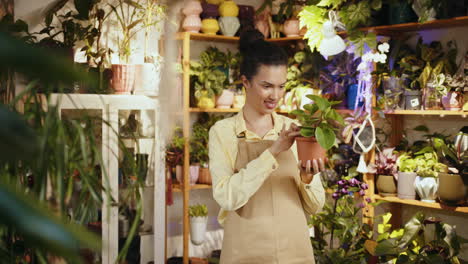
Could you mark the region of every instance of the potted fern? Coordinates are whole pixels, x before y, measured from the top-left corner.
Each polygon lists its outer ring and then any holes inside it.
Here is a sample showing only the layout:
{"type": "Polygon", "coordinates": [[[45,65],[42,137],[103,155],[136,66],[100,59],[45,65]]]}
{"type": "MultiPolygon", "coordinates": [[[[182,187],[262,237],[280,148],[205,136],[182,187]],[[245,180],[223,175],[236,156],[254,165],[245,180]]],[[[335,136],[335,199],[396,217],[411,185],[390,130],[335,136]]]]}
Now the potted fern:
{"type": "Polygon", "coordinates": [[[207,225],[208,215],[208,210],[205,204],[198,204],[189,207],[190,227],[190,232],[191,242],[196,245],[200,245],[204,242],[205,238],[205,234],[207,225]]]}
{"type": "Polygon", "coordinates": [[[304,110],[295,110],[291,112],[302,125],[300,131],[302,137],[296,138],[299,160],[303,161],[303,165],[304,167],[307,160],[317,160],[320,158],[324,160],[326,156],[326,151],[335,145],[336,137],[336,133],[344,124],[343,117],[335,111],[332,107],[340,102],[330,101],[317,95],[307,95],[307,98],[311,99],[314,103],[304,105],[304,110]]]}

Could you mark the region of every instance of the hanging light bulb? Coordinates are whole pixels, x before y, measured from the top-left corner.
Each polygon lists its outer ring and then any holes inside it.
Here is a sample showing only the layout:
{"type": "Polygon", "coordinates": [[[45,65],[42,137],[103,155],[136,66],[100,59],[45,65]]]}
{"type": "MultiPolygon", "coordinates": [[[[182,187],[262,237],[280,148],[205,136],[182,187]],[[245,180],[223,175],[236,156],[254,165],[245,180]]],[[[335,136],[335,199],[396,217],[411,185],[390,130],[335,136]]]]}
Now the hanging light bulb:
{"type": "Polygon", "coordinates": [[[346,46],[342,38],[336,34],[335,27],[343,25],[337,21],[336,14],[332,11],[330,11],[329,16],[329,20],[325,21],[322,28],[323,38],[319,47],[319,50],[322,56],[326,57],[335,55],[340,53],[345,50],[346,46]]]}

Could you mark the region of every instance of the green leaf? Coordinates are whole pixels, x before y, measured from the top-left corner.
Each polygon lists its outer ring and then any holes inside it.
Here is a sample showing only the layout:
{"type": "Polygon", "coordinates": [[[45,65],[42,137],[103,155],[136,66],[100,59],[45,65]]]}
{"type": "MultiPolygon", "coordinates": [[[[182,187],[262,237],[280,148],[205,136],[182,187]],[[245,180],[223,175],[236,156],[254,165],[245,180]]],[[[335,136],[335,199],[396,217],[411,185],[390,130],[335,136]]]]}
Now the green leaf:
{"type": "Polygon", "coordinates": [[[360,1],[356,4],[352,4],[344,6],[339,12],[340,17],[341,17],[343,22],[349,30],[355,28],[360,25],[366,24],[371,15],[371,10],[368,2],[366,1],[360,1]]]}
{"type": "Polygon", "coordinates": [[[90,10],[92,10],[94,2],[96,1],[92,0],[74,0],[74,3],[75,7],[78,12],[78,18],[84,20],[88,20],[89,18],[89,14],[90,10]]]}
{"type": "Polygon", "coordinates": [[[296,116],[301,116],[305,114],[306,113],[302,110],[297,109],[292,111],[288,114],[290,114],[296,116]]]}
{"type": "Polygon", "coordinates": [[[415,131],[423,132],[427,132],[428,134],[429,130],[428,127],[424,125],[418,125],[420,126],[416,126],[416,127],[412,129],[415,131]]]}
{"type": "Polygon", "coordinates": [[[314,135],[314,129],[310,127],[302,127],[300,131],[301,135],[301,136],[306,137],[313,137],[314,135]]]}
{"type": "Polygon", "coordinates": [[[308,111],[310,115],[312,115],[319,110],[319,108],[317,104],[306,104],[305,106],[304,104],[304,109],[308,111]]]}
{"type": "Polygon", "coordinates": [[[332,105],[325,99],[319,96],[315,95],[307,95],[307,99],[308,98],[314,101],[314,102],[318,107],[320,111],[324,111],[332,105]]]}
{"type": "Polygon", "coordinates": [[[328,127],[318,126],[315,131],[315,136],[318,142],[323,148],[327,150],[331,148],[335,143],[335,135],[333,130],[328,127]]]}
{"type": "Polygon", "coordinates": [[[364,53],[366,46],[371,50],[376,49],[377,43],[376,33],[368,33],[366,34],[358,30],[351,30],[347,33],[349,33],[349,39],[355,47],[355,52],[358,56],[362,56],[364,53]]]}
{"type": "Polygon", "coordinates": [[[346,0],[322,0],[315,6],[324,7],[332,6],[332,8],[336,8],[346,0]]]}
{"type": "Polygon", "coordinates": [[[327,9],[321,8],[314,5],[310,5],[303,8],[301,12],[298,14],[300,21],[300,27],[306,27],[307,31],[304,36],[305,39],[308,39],[308,45],[313,52],[320,44],[323,38],[322,26],[325,21],[325,16],[327,13],[327,9]]]}
{"type": "Polygon", "coordinates": [[[382,0],[372,0],[370,4],[370,5],[373,10],[377,10],[376,11],[381,9],[382,5],[382,0]]]}

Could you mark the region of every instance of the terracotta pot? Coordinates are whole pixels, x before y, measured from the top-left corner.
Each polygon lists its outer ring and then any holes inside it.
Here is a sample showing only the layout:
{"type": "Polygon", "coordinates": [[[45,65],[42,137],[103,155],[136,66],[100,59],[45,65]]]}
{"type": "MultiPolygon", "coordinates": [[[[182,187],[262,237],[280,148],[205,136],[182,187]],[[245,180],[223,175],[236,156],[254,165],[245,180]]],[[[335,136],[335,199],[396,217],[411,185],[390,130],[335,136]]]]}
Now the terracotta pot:
{"type": "Polygon", "coordinates": [[[197,180],[198,180],[199,176],[200,165],[198,164],[191,164],[189,168],[189,179],[190,185],[192,185],[196,184],[197,180]]]}
{"type": "Polygon", "coordinates": [[[458,174],[439,173],[439,187],[437,192],[439,199],[443,202],[448,204],[455,205],[465,200],[467,194],[467,190],[466,186],[463,181],[462,177],[458,174]]]}
{"type": "Polygon", "coordinates": [[[209,168],[200,167],[199,175],[198,179],[198,183],[203,184],[207,184],[211,185],[212,184],[212,180],[211,175],[209,169],[209,168]]]}
{"type": "Polygon", "coordinates": [[[398,181],[397,185],[398,193],[398,198],[403,199],[413,199],[413,201],[416,197],[416,192],[414,187],[414,183],[417,176],[418,175],[414,172],[398,172],[398,181]]]}
{"type": "Polygon", "coordinates": [[[219,12],[221,16],[226,17],[237,17],[239,13],[239,9],[237,5],[234,1],[230,0],[226,0],[228,1],[224,1],[219,7],[219,12]]]}
{"type": "Polygon", "coordinates": [[[217,97],[216,102],[216,108],[225,109],[230,109],[234,101],[234,92],[224,89],[221,95],[217,97]]]}
{"type": "Polygon", "coordinates": [[[219,30],[219,25],[217,20],[212,18],[202,19],[202,27],[201,29],[203,33],[210,35],[216,35],[216,34],[219,30]]]}
{"type": "Polygon", "coordinates": [[[113,74],[112,79],[112,86],[116,94],[131,94],[134,86],[135,76],[135,72],[136,68],[134,64],[112,64],[112,71],[113,74]]]}
{"type": "Polygon", "coordinates": [[[307,26],[306,28],[305,26],[301,28],[299,32],[300,37],[301,36],[304,36],[307,32],[307,26]]]}
{"type": "Polygon", "coordinates": [[[153,96],[157,96],[159,93],[159,85],[161,76],[160,75],[160,64],[158,69],[157,65],[150,63],[146,63],[140,64],[135,65],[136,69],[135,70],[135,75],[134,94],[139,94],[153,96]]]}
{"type": "Polygon", "coordinates": [[[299,36],[299,30],[300,32],[299,24],[299,20],[295,19],[289,19],[285,21],[283,29],[283,33],[288,37],[295,37],[299,36]]]}
{"type": "Polygon", "coordinates": [[[378,191],[381,196],[388,197],[396,197],[397,195],[397,183],[394,176],[392,175],[378,175],[377,177],[376,186],[378,191]]]}
{"type": "Polygon", "coordinates": [[[223,35],[228,36],[234,36],[240,27],[240,23],[238,18],[236,17],[221,17],[217,20],[219,21],[219,26],[223,35]]]}
{"type": "Polygon", "coordinates": [[[414,187],[422,202],[435,203],[436,196],[438,188],[438,179],[434,177],[425,177],[417,176],[414,183],[414,187]]]}
{"type": "Polygon", "coordinates": [[[446,110],[456,111],[460,110],[462,106],[460,101],[461,97],[461,94],[456,92],[448,92],[447,95],[443,96],[441,100],[444,108],[446,110]]]}
{"type": "Polygon", "coordinates": [[[296,140],[298,156],[298,159],[302,161],[302,166],[305,167],[306,165],[307,160],[312,160],[316,159],[317,161],[320,157],[324,161],[326,157],[326,150],[320,146],[318,142],[316,141],[315,137],[297,137],[296,140]]]}

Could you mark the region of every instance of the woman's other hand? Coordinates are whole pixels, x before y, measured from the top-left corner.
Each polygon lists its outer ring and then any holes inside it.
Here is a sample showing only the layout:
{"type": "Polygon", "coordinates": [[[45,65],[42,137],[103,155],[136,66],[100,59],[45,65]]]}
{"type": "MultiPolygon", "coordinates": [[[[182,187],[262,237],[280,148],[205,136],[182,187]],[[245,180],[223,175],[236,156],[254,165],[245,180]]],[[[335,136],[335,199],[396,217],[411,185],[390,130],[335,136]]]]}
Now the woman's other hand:
{"type": "Polygon", "coordinates": [[[283,124],[283,129],[279,132],[279,136],[269,149],[272,154],[276,157],[278,155],[282,152],[290,149],[293,144],[296,137],[300,135],[300,128],[296,125],[293,122],[288,129],[285,128],[285,124],[283,124]]]}
{"type": "Polygon", "coordinates": [[[302,161],[298,161],[298,166],[300,170],[300,174],[302,182],[306,184],[309,184],[312,180],[315,174],[326,171],[325,170],[325,161],[320,158],[317,160],[308,160],[306,161],[306,165],[305,169],[302,165],[302,161]]]}

